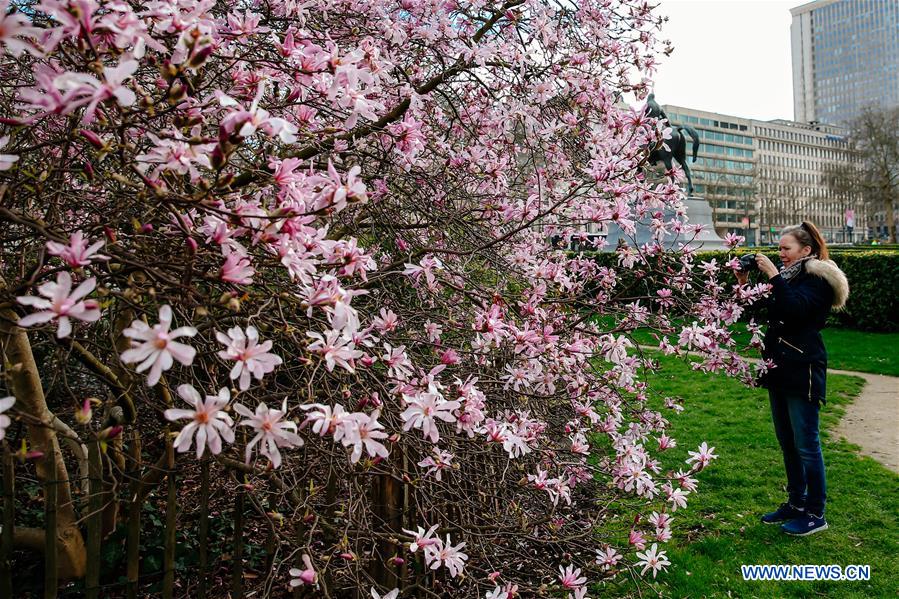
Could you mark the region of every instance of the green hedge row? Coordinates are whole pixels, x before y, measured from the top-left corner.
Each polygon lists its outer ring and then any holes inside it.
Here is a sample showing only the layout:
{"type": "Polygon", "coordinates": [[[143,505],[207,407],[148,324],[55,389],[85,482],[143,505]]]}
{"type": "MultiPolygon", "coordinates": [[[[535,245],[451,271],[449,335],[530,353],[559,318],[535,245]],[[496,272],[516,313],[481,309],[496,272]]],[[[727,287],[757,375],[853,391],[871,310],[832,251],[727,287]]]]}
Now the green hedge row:
{"type": "MultiPolygon", "coordinates": [[[[866,251],[833,249],[830,257],[845,273],[849,282],[850,293],[846,308],[843,312],[833,313],[831,324],[867,331],[890,332],[899,331],[899,251],[871,249],[866,251]]],[[[730,254],[725,251],[697,252],[698,263],[716,258],[719,264],[726,262],[730,254]]],[[[617,264],[617,254],[610,252],[590,254],[601,266],[612,266],[617,264]]],[[[780,259],[775,248],[765,248],[762,252],[778,264],[780,259]]],[[[748,253],[745,249],[735,253],[748,253]]]]}

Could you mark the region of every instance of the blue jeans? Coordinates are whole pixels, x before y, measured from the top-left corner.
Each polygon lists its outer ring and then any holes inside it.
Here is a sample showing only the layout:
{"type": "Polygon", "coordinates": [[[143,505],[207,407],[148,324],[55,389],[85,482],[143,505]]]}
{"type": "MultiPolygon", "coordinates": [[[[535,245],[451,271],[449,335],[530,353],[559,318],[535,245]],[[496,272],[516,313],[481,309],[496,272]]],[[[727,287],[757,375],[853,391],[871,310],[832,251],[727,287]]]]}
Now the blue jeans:
{"type": "Polygon", "coordinates": [[[787,479],[787,488],[790,503],[796,507],[805,507],[808,513],[823,516],[826,499],[826,483],[825,470],[819,435],[819,403],[800,396],[773,389],[768,391],[776,436],[782,450],[787,479]]]}

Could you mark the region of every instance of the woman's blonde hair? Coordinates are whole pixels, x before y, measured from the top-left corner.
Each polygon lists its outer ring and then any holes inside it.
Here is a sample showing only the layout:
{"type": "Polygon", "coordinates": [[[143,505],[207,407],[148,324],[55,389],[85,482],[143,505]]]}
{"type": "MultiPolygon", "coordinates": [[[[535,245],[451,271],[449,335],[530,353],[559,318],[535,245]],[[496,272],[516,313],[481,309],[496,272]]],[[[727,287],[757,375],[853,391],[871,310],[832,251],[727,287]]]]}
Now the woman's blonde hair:
{"type": "Polygon", "coordinates": [[[782,230],[781,236],[791,235],[803,246],[811,247],[812,253],[822,260],[827,260],[829,256],[827,245],[820,232],[814,224],[809,221],[803,221],[801,224],[789,226],[782,230]]]}

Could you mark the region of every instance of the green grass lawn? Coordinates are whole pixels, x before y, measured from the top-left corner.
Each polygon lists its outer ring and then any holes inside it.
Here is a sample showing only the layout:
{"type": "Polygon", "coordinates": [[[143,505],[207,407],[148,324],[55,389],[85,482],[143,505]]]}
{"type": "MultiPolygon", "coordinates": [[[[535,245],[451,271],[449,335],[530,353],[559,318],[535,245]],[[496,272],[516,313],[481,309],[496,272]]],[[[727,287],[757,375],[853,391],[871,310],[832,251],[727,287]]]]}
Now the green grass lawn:
{"type": "MultiPolygon", "coordinates": [[[[772,427],[766,391],[746,388],[733,379],[692,371],[678,358],[660,357],[662,368],[650,376],[654,390],[687,399],[684,413],[671,416],[672,432],[684,457],[703,440],[716,447],[719,458],[699,476],[700,488],[686,509],[674,513],[675,538],[666,546],[672,565],[657,587],[664,597],[845,597],[850,598],[891,597],[899,596],[899,477],[875,461],[858,455],[855,446],[836,439],[826,431],[837,423],[845,405],[860,391],[863,381],[857,377],[834,375],[828,377],[828,402],[822,413],[822,434],[828,481],[827,518],[831,529],[803,539],[785,536],[776,525],[763,525],[759,520],[760,514],[776,507],[786,498],[782,458],[772,427]],[[871,565],[870,582],[743,582],[740,564],[863,564],[871,565]]],[[[608,585],[600,592],[636,596],[634,589],[623,586],[608,585]]]]}
{"type": "MultiPolygon", "coordinates": [[[[873,333],[841,328],[826,328],[821,332],[828,352],[828,368],[849,370],[894,376],[899,376],[899,333],[873,333]]],[[[740,347],[746,347],[751,337],[746,331],[744,322],[733,326],[735,340],[740,347]]],[[[633,340],[646,345],[654,345],[658,343],[651,333],[645,329],[632,332],[633,340]]],[[[745,354],[752,357],[759,357],[759,351],[751,350],[745,354]]],[[[671,340],[677,341],[672,335],[671,340]]]]}

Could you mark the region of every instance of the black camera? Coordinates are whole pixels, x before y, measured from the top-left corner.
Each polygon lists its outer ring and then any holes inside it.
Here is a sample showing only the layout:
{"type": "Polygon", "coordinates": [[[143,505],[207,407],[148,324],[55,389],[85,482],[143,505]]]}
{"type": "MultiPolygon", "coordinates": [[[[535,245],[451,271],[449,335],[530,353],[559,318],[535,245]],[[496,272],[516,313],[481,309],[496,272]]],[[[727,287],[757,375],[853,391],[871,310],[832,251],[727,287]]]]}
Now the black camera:
{"type": "Polygon", "coordinates": [[[746,254],[739,257],[740,271],[748,273],[754,271],[758,270],[758,265],[756,261],[756,254],[746,254]]]}

